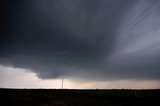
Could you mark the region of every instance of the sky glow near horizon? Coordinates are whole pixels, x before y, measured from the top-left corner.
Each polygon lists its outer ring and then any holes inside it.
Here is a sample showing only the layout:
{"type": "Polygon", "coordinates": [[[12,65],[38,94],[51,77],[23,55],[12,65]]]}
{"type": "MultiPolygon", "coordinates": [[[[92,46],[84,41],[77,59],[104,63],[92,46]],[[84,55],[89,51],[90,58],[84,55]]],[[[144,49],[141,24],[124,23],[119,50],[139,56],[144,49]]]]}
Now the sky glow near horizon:
{"type": "Polygon", "coordinates": [[[10,15],[4,16],[6,23],[4,32],[0,36],[0,87],[11,88],[61,88],[61,78],[64,77],[64,88],[71,89],[115,89],[119,88],[134,89],[149,89],[160,88],[160,19],[160,0],[134,0],[130,1],[126,0],[68,0],[53,0],[49,1],[39,0],[20,0],[22,1],[14,0],[3,10],[10,15]]]}
{"type": "MultiPolygon", "coordinates": [[[[53,89],[61,89],[62,87],[62,79],[60,78],[55,79],[43,80],[37,77],[36,74],[29,70],[25,69],[16,68],[12,67],[8,67],[0,65],[0,88],[35,88],[40,89],[38,88],[53,89]]],[[[108,81],[90,82],[78,81],[74,80],[64,79],[64,83],[63,88],[66,89],[159,89],[160,83],[160,81],[158,80],[149,80],[145,81],[133,80],[122,80],[108,81]]]]}

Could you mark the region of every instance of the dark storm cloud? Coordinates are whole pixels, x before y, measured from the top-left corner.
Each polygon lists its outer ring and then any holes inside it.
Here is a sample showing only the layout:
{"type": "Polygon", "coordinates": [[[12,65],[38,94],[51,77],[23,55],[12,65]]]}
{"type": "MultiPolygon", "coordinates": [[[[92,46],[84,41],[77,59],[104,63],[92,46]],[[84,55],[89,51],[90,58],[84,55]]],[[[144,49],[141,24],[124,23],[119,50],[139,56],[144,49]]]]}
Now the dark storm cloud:
{"type": "MultiPolygon", "coordinates": [[[[124,41],[120,39],[119,43],[115,43],[114,36],[116,32],[120,29],[120,27],[126,24],[127,25],[128,21],[136,16],[143,11],[148,6],[153,3],[153,1],[125,0],[57,0],[50,0],[46,1],[42,0],[34,0],[30,1],[26,0],[16,0],[11,2],[9,13],[8,19],[5,23],[9,22],[8,26],[7,26],[0,43],[0,63],[3,65],[9,65],[16,67],[29,69],[36,73],[40,78],[54,78],[60,76],[64,76],[85,78],[89,77],[92,79],[111,79],[134,78],[141,78],[146,79],[155,78],[159,78],[159,68],[158,64],[160,60],[158,59],[154,60],[158,55],[154,56],[149,54],[147,59],[145,55],[134,54],[136,55],[132,57],[132,53],[127,53],[124,51],[121,56],[119,52],[124,47],[123,44],[127,46],[131,42],[124,44],[131,39],[124,41]],[[135,12],[135,16],[128,15],[127,16],[128,12],[135,12]],[[153,61],[148,61],[150,57],[153,61]],[[135,8],[137,4],[139,7],[135,8]],[[128,19],[125,21],[122,19],[128,19]]],[[[135,35],[133,30],[126,36],[131,38],[135,35]]],[[[149,20],[154,26],[156,22],[149,20]]],[[[159,15],[155,15],[154,17],[159,17],[159,15]]],[[[143,28],[142,28],[142,30],[148,30],[143,28]]],[[[143,27],[143,22],[141,27],[139,28],[143,27]]],[[[142,54],[146,54],[143,51],[142,54]]],[[[158,30],[159,30],[158,25],[157,26],[158,30]]],[[[143,33],[142,35],[147,34],[143,33]]]]}

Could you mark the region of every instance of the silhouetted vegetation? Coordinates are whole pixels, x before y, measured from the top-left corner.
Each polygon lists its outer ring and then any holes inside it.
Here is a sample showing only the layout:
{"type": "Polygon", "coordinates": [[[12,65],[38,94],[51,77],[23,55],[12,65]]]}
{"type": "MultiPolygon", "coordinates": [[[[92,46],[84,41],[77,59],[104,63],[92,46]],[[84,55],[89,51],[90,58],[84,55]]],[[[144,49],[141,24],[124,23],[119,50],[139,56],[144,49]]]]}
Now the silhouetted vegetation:
{"type": "Polygon", "coordinates": [[[63,106],[142,106],[155,105],[160,106],[159,97],[160,99],[160,91],[159,89],[155,90],[128,90],[124,89],[120,90],[112,89],[114,90],[84,90],[70,89],[72,90],[66,89],[0,89],[0,97],[1,99],[0,106],[7,106],[5,105],[14,106],[63,106]]]}

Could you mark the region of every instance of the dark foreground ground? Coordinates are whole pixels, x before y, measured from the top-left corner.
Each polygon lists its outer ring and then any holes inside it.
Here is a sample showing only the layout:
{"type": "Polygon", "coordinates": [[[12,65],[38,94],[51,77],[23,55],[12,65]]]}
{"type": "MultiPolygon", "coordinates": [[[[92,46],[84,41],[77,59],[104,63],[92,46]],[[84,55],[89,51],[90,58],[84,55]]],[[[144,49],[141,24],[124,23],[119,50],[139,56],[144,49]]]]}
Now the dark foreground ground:
{"type": "Polygon", "coordinates": [[[64,90],[52,89],[0,89],[0,106],[160,106],[160,89],[158,90],[74,90],[62,89],[64,90]]]}

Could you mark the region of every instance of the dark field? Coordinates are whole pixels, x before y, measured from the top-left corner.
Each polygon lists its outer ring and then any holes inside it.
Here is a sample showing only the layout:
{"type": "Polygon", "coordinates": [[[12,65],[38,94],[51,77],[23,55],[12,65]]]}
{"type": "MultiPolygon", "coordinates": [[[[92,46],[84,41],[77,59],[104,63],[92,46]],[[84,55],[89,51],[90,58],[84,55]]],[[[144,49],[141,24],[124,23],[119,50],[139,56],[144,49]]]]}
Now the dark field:
{"type": "Polygon", "coordinates": [[[0,89],[0,106],[26,106],[160,106],[160,89],[154,90],[124,90],[126,89],[118,90],[80,90],[75,89],[70,90],[66,89],[59,90],[61,89],[0,89]]]}

